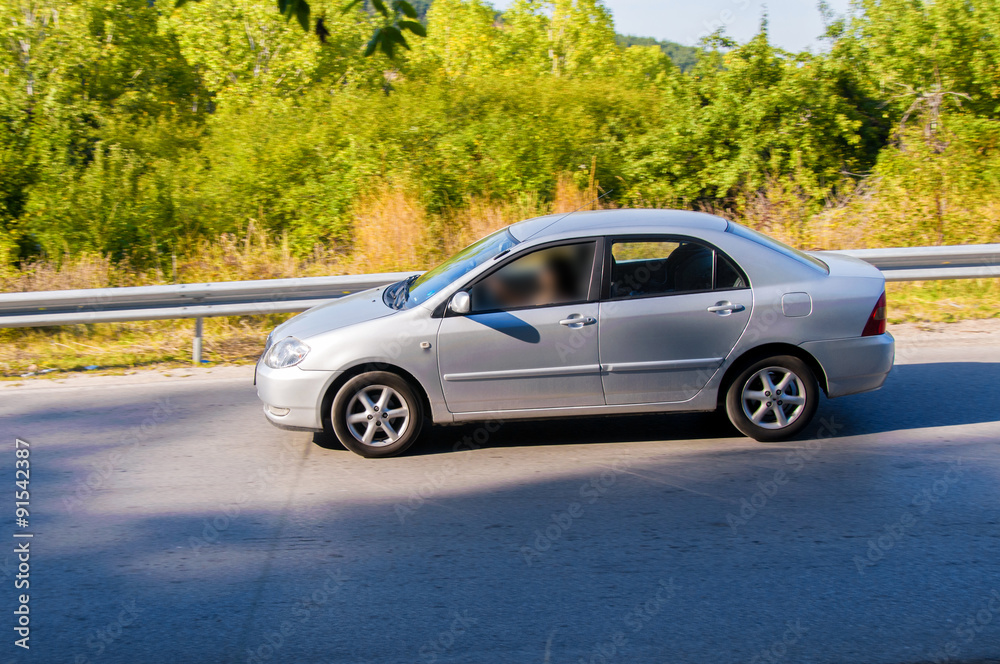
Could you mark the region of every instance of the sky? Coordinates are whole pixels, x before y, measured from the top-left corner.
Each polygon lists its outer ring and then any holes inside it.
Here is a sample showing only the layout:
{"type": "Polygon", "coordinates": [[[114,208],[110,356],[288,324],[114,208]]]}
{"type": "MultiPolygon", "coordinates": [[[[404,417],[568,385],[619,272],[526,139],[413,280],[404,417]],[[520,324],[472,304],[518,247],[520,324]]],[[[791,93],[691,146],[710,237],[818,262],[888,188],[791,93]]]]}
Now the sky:
{"type": "MultiPolygon", "coordinates": [[[[818,0],[770,0],[766,3],[755,0],[701,0],[694,2],[687,0],[603,0],[613,15],[617,32],[672,41],[686,45],[696,45],[701,37],[721,27],[725,27],[725,34],[743,43],[757,32],[766,5],[769,18],[769,34],[772,43],[787,50],[817,50],[822,47],[817,38],[823,33],[823,26],[818,7],[818,0]]],[[[830,7],[839,15],[847,12],[850,0],[827,0],[830,7]]],[[[495,0],[491,4],[503,10],[511,4],[511,0],[495,0]]]]}

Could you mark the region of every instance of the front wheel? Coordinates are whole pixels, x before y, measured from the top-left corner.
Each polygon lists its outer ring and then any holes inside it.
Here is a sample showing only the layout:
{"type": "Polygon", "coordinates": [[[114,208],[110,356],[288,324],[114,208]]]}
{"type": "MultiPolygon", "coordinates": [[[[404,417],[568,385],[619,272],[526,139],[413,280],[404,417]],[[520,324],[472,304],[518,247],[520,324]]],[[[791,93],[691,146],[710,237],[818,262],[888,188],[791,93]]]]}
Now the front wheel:
{"type": "Polygon", "coordinates": [[[819,391],[817,380],[808,365],[799,358],[791,356],[776,356],[755,362],[742,371],[729,386],[726,398],[726,407],[729,418],[736,428],[749,437],[762,442],[781,441],[796,435],[808,425],[817,410],[819,391]]]}
{"type": "Polygon", "coordinates": [[[350,379],[337,392],[332,402],[330,419],[334,432],[341,443],[351,451],[368,458],[389,457],[397,455],[406,450],[419,436],[423,422],[422,405],[415,391],[407,381],[395,374],[387,372],[369,372],[350,379]]]}

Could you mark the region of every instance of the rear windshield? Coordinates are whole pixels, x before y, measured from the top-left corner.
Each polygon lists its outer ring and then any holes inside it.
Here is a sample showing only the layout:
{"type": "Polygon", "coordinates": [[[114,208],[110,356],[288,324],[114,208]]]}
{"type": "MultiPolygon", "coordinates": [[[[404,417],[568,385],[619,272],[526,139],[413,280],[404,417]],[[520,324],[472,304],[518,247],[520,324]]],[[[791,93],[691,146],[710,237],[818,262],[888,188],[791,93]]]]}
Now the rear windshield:
{"type": "Polygon", "coordinates": [[[749,240],[773,250],[796,261],[829,275],[829,268],[826,263],[819,259],[802,251],[796,249],[759,232],[729,221],[726,231],[745,239],[749,240]]]}

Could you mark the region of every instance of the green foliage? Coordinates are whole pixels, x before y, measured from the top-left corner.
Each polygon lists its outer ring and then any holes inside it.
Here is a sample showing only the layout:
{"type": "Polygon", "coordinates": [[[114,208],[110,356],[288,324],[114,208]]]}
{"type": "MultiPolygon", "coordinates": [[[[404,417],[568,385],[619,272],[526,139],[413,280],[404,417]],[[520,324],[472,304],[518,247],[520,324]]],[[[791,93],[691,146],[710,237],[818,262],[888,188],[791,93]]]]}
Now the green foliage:
{"type": "MultiPolygon", "coordinates": [[[[708,207],[738,212],[773,189],[798,199],[809,216],[840,200],[855,217],[882,219],[878,229],[865,225],[874,242],[897,243],[985,240],[1000,234],[1000,205],[988,206],[1000,181],[1000,9],[985,0],[864,0],[856,17],[829,21],[830,49],[818,54],[786,52],[769,44],[766,29],[742,46],[717,38],[696,49],[617,35],[606,7],[598,0],[517,0],[501,16],[484,0],[437,0],[433,3],[373,2],[344,11],[345,0],[312,0],[309,20],[322,20],[326,43],[303,36],[300,24],[275,10],[273,0],[209,0],[175,11],[141,0],[7,0],[0,4],[0,262],[94,252],[144,268],[167,267],[172,255],[191,255],[207,239],[252,230],[285,239],[294,253],[307,256],[316,246],[350,246],[358,202],[374,191],[400,187],[432,213],[446,213],[475,200],[554,199],[558,179],[571,172],[582,186],[593,178],[621,204],[708,207]]],[[[296,2],[285,2],[284,13],[299,16],[296,2]]]]}

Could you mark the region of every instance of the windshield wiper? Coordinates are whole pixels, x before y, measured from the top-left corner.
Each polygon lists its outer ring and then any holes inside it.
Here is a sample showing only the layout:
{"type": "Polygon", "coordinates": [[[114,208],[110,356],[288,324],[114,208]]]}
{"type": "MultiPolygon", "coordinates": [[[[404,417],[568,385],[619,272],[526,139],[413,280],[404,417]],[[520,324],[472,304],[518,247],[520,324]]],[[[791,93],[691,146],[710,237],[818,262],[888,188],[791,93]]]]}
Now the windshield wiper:
{"type": "Polygon", "coordinates": [[[404,305],[409,298],[409,286],[421,275],[415,274],[400,282],[392,295],[394,308],[399,309],[404,305]]]}

